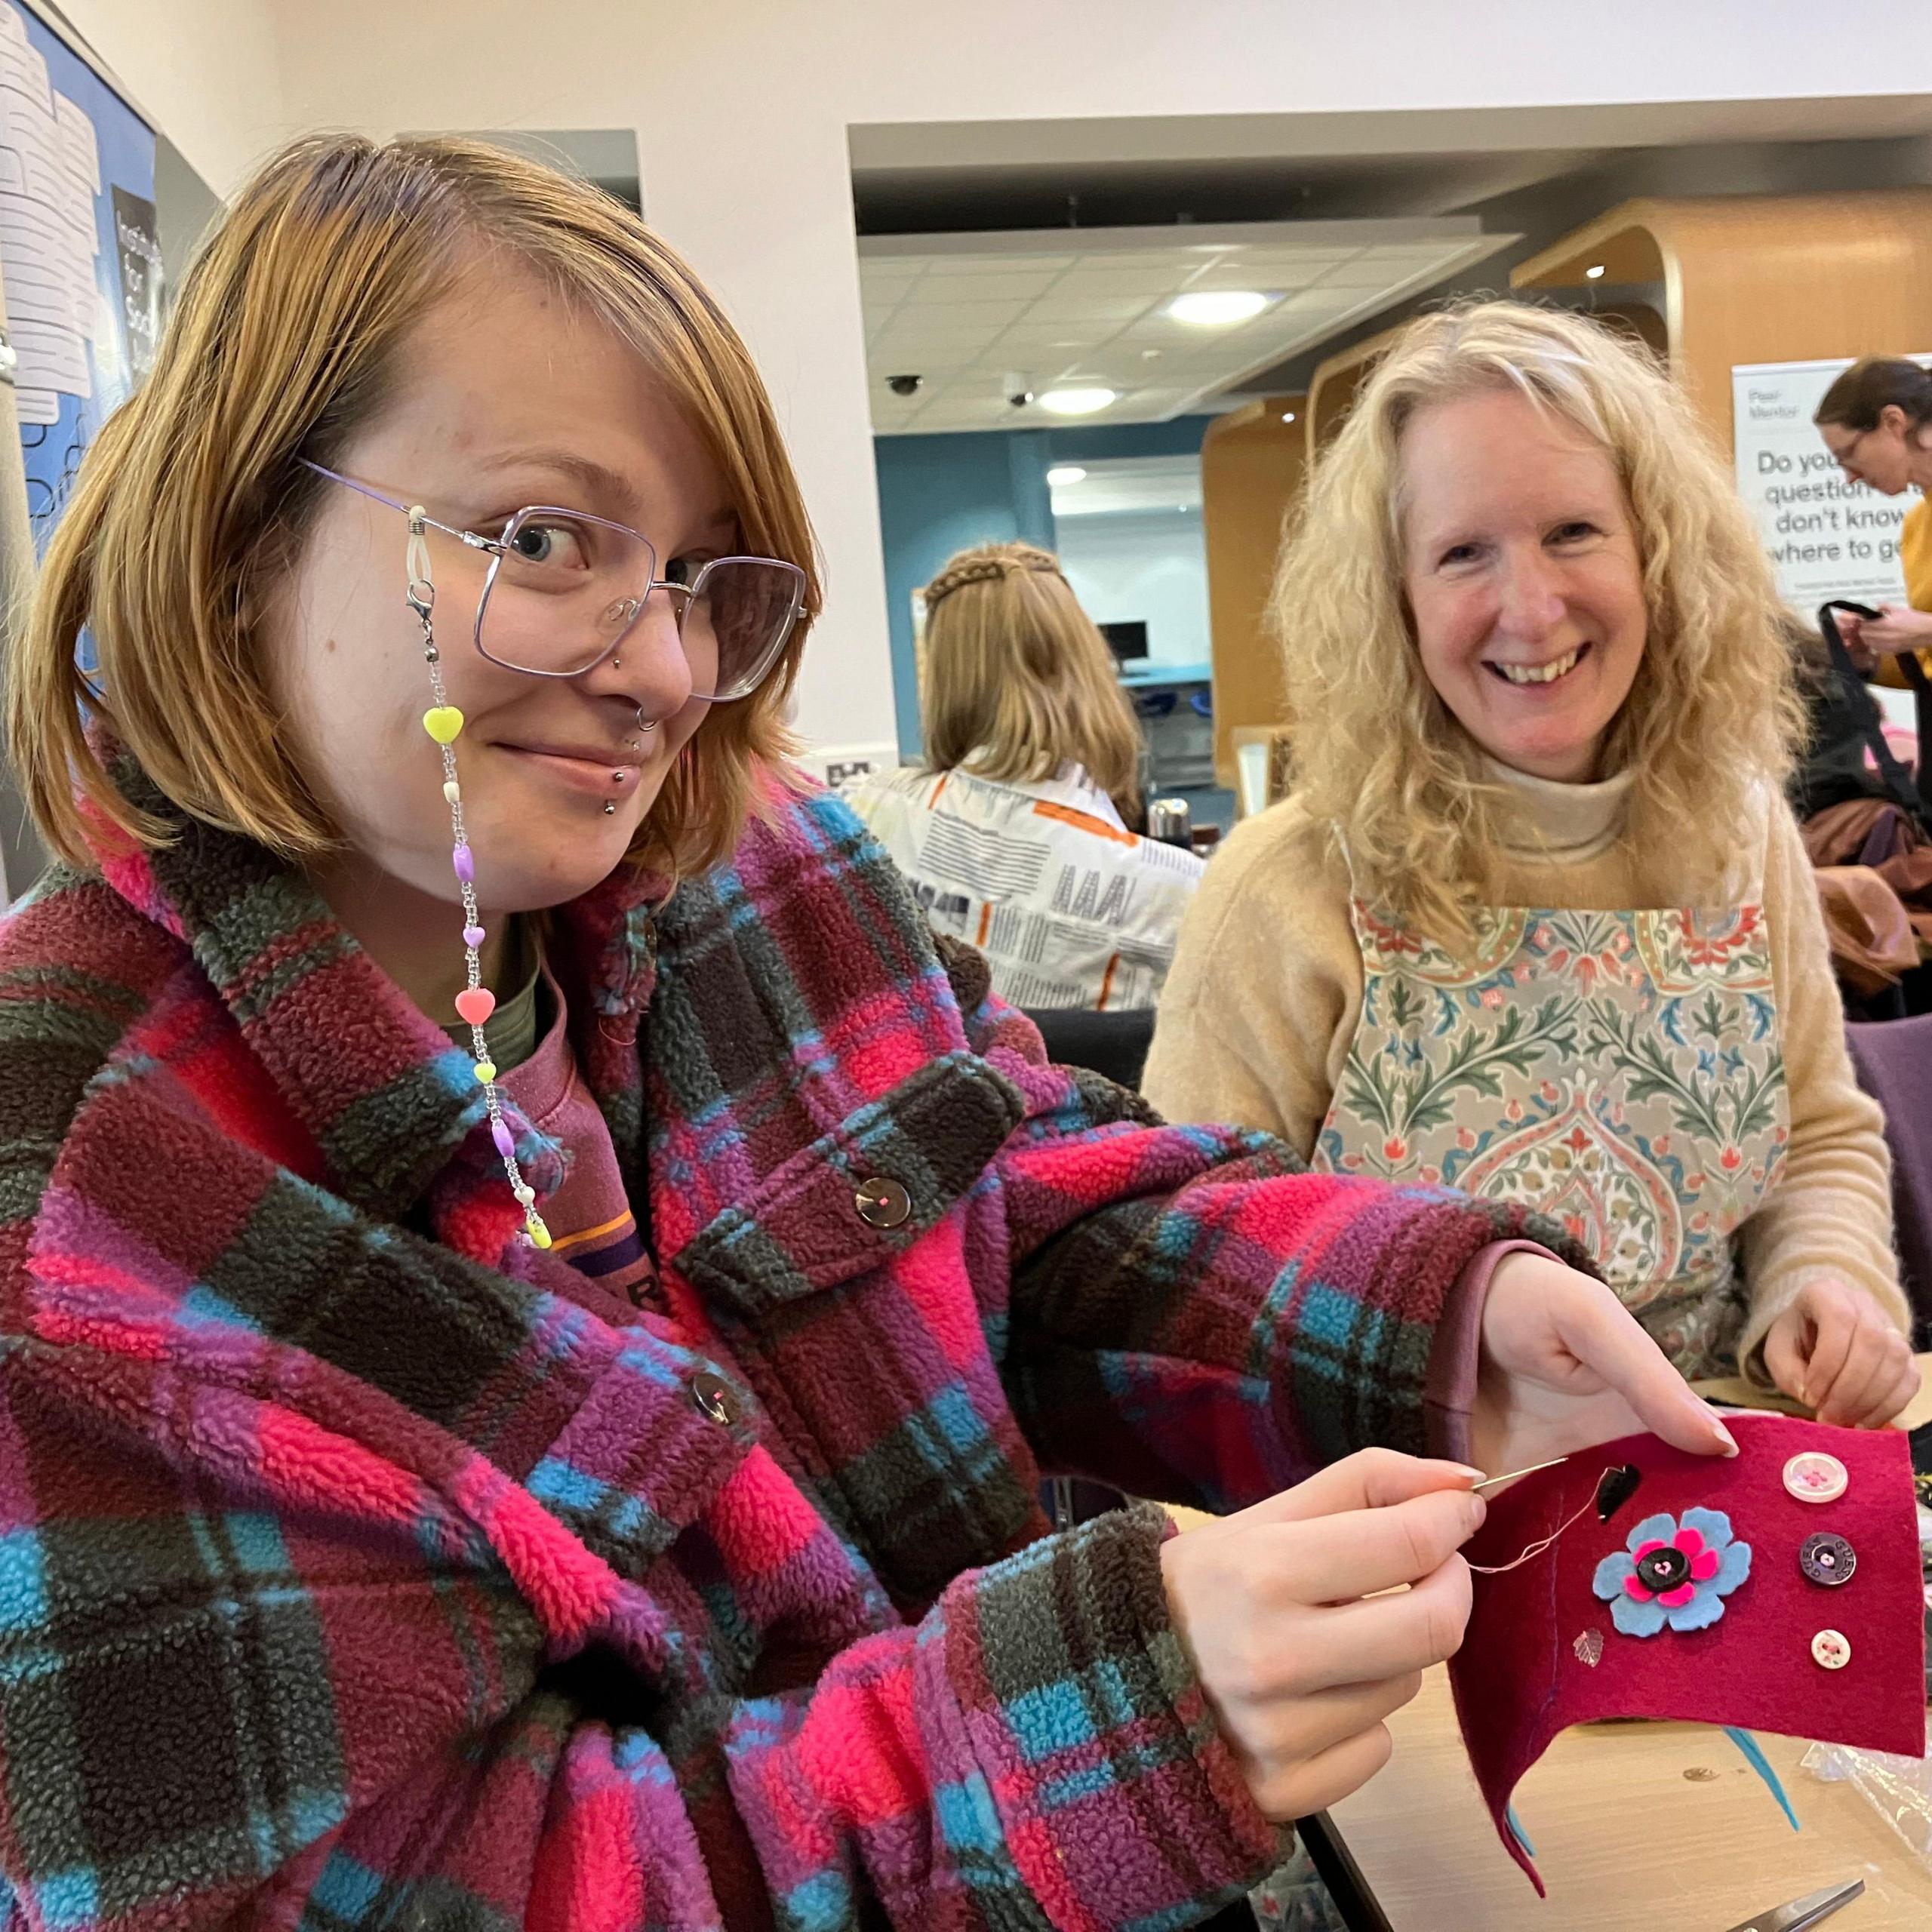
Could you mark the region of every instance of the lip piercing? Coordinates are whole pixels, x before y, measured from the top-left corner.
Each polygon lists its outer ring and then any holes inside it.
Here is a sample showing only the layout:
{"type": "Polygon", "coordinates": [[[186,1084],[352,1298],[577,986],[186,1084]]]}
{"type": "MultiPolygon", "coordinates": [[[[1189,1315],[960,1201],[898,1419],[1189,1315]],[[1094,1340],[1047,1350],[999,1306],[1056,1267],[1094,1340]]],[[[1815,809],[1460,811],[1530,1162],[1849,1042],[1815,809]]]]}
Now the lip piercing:
{"type": "Polygon", "coordinates": [[[605,816],[614,815],[616,808],[614,802],[607,801],[602,808],[605,816]]]}

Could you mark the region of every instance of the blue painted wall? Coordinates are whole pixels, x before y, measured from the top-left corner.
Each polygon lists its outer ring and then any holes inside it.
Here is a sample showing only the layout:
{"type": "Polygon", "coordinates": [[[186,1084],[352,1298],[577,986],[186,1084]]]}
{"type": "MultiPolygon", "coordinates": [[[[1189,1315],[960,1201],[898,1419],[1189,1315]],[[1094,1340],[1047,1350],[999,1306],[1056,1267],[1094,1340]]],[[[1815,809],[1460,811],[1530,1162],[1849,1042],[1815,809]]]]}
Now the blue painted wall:
{"type": "Polygon", "coordinates": [[[954,552],[977,543],[1020,540],[1054,549],[1057,539],[1044,472],[1054,463],[1143,456],[1197,454],[1211,417],[1198,415],[1162,423],[877,438],[875,448],[886,576],[897,733],[901,756],[916,758],[921,748],[911,598],[954,552]]]}

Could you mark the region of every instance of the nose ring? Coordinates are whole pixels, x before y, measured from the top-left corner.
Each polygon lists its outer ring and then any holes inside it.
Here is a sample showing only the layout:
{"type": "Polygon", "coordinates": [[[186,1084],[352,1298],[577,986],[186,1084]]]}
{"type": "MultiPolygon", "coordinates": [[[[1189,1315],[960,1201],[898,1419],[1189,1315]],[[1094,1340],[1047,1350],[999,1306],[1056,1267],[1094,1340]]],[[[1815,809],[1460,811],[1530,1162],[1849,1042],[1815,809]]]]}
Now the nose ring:
{"type": "Polygon", "coordinates": [[[657,729],[660,721],[657,719],[646,720],[640,705],[636,709],[636,718],[637,728],[640,732],[648,734],[657,729]]]}

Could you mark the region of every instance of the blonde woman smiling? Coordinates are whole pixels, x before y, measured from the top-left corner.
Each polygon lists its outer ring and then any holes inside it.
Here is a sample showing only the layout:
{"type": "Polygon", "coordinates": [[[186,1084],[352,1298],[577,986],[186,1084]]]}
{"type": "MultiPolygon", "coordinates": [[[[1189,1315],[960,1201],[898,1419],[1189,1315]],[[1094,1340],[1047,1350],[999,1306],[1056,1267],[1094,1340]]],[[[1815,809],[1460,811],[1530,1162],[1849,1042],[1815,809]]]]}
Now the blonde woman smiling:
{"type": "Polygon", "coordinates": [[[1280,570],[1273,605],[1295,721],[1296,792],[1234,834],[1186,924],[1146,1075],[1148,1095],[1171,1118],[1227,1118],[1278,1133],[1326,1169],[1451,1186],[1558,1214],[1678,1367],[1690,1375],[1740,1365],[1844,1423],[1887,1421],[1916,1387],[1891,1241],[1887,1161],[1877,1108],[1854,1084],[1806,855],[1779,795],[1795,729],[1774,585],[1750,525],[1687,401],[1643,353],[1581,318],[1496,303],[1421,318],[1384,358],[1316,476],[1280,570]]]}

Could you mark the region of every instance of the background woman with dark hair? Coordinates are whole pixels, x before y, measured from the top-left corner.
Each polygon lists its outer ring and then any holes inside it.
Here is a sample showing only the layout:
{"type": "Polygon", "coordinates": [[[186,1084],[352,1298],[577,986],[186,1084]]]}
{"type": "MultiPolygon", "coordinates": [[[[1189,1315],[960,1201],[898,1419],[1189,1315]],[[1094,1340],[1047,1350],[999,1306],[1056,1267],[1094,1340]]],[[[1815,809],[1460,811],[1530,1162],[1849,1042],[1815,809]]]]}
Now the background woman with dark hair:
{"type": "MultiPolygon", "coordinates": [[[[1890,497],[1910,488],[1932,489],[1932,371],[1908,358],[1866,358],[1844,371],[1826,392],[1814,417],[1823,441],[1848,478],[1890,497]]],[[[1908,603],[1881,605],[1881,619],[1862,620],[1848,613],[1840,617],[1841,631],[1855,654],[1863,649],[1881,660],[1873,674],[1878,681],[1897,685],[1905,681],[1890,660],[1915,651],[1922,665],[1932,672],[1932,511],[1923,496],[1906,515],[1900,534],[1900,552],[1908,603]]]]}

